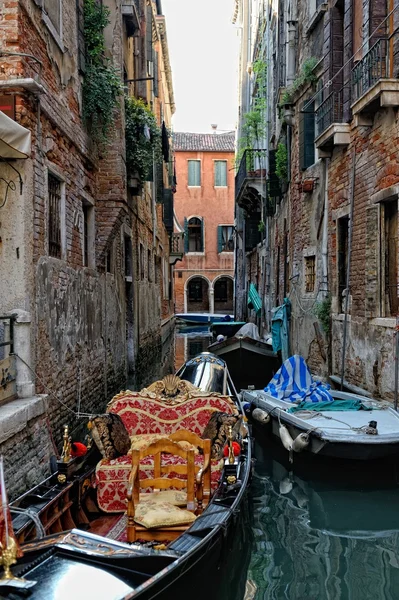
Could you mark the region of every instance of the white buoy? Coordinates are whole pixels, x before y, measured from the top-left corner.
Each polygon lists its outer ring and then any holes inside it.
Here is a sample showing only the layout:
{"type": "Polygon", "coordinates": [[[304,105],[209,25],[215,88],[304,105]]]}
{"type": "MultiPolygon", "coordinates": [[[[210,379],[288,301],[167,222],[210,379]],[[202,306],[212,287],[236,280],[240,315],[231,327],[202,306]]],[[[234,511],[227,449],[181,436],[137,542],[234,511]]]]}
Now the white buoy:
{"type": "Polygon", "coordinates": [[[300,452],[306,448],[309,444],[309,435],[306,433],[301,433],[297,435],[297,436],[293,441],[292,446],[292,450],[296,452],[300,452]]]}
{"type": "Polygon", "coordinates": [[[266,424],[270,422],[270,415],[265,411],[259,408],[255,408],[252,413],[252,417],[259,422],[263,424],[266,424]]]}
{"type": "Polygon", "coordinates": [[[292,449],[293,439],[290,434],[286,426],[282,424],[280,424],[279,428],[279,432],[280,438],[284,447],[289,451],[293,450],[292,449]]]}

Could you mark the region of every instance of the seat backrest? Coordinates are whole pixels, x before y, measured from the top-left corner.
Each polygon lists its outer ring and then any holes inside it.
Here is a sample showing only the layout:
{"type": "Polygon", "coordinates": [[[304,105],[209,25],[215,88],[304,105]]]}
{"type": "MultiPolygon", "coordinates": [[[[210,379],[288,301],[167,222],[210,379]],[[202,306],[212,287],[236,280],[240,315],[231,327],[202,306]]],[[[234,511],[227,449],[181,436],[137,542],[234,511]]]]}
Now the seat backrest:
{"type": "Polygon", "coordinates": [[[196,497],[198,504],[198,512],[201,512],[204,507],[209,503],[211,492],[211,439],[203,439],[191,431],[183,429],[178,430],[167,437],[175,442],[185,441],[202,450],[203,458],[203,464],[196,474],[196,497]]]}
{"type": "Polygon", "coordinates": [[[181,490],[186,489],[187,493],[187,509],[195,511],[195,476],[194,449],[185,450],[178,443],[167,438],[162,438],[142,449],[132,451],[132,467],[135,474],[133,488],[133,498],[136,506],[139,502],[140,489],[149,487],[162,490],[176,488],[181,490]],[[179,465],[179,474],[186,475],[186,478],[171,478],[162,476],[170,472],[170,466],[163,468],[162,461],[162,455],[166,453],[169,455],[177,455],[185,460],[185,465],[179,465]],[[154,478],[143,478],[139,478],[139,466],[142,459],[150,455],[154,455],[154,478]]]}
{"type": "Polygon", "coordinates": [[[130,436],[151,433],[159,433],[168,435],[180,429],[187,429],[201,436],[213,412],[217,411],[232,414],[237,413],[237,408],[229,397],[214,395],[202,397],[193,397],[176,406],[167,406],[156,399],[142,397],[138,394],[130,392],[124,394],[120,393],[108,404],[107,411],[119,414],[130,436]]]}

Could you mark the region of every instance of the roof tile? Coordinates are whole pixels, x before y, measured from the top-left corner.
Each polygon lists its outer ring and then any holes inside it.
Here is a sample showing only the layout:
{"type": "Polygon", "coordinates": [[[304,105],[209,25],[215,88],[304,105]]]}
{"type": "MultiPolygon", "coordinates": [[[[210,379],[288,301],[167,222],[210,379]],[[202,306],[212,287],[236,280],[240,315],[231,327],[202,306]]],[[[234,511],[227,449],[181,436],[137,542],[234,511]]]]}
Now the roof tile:
{"type": "Polygon", "coordinates": [[[230,152],[234,152],[235,148],[235,132],[223,133],[224,134],[212,133],[208,134],[183,132],[176,132],[173,134],[174,146],[174,150],[179,151],[230,152]]]}

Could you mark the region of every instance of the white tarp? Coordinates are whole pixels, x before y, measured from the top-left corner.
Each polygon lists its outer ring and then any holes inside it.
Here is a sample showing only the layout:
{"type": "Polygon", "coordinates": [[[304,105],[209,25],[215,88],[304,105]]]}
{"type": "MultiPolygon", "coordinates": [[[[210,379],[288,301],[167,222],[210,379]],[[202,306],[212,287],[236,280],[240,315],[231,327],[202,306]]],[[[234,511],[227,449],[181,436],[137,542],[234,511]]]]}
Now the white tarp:
{"type": "Polygon", "coordinates": [[[24,159],[29,157],[31,152],[31,131],[23,127],[10,118],[0,110],[0,157],[7,159],[24,159]]]}

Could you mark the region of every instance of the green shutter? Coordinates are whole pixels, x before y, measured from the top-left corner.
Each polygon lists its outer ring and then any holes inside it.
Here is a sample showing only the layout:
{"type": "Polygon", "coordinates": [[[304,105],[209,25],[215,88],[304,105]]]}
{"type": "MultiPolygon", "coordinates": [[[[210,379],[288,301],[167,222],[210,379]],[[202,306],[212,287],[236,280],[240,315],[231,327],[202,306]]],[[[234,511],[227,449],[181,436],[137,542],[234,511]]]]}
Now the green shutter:
{"type": "Polygon", "coordinates": [[[223,187],[227,186],[227,180],[226,161],[215,161],[214,166],[215,175],[214,179],[215,183],[214,182],[215,187],[223,187]]]}
{"type": "Polygon", "coordinates": [[[189,250],[189,241],[188,222],[186,216],[184,219],[184,252],[187,254],[189,250]]]}
{"type": "Polygon", "coordinates": [[[314,145],[315,133],[315,125],[314,102],[309,105],[309,99],[302,104],[299,123],[299,141],[300,163],[300,168],[303,170],[314,164],[315,158],[315,149],[314,145]],[[305,105],[306,107],[306,112],[302,112],[305,105]]]}
{"type": "Polygon", "coordinates": [[[217,239],[218,253],[221,253],[223,249],[223,245],[222,226],[219,225],[217,228],[217,239]]]}
{"type": "Polygon", "coordinates": [[[188,163],[188,186],[199,186],[201,185],[200,178],[200,161],[196,160],[189,160],[188,163]]]}
{"type": "Polygon", "coordinates": [[[203,252],[204,250],[204,223],[202,218],[201,221],[201,245],[200,252],[203,252]]]}

